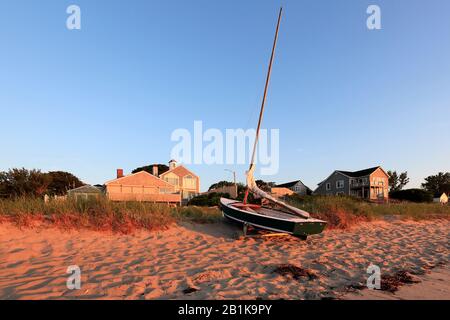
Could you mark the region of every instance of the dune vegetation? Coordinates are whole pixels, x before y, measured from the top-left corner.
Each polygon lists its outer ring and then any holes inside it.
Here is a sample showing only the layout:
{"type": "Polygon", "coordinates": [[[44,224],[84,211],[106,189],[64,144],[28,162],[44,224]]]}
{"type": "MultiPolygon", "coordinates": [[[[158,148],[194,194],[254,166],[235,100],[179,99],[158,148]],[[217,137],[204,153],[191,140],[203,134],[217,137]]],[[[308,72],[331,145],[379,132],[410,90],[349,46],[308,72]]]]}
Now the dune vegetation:
{"type": "Polygon", "coordinates": [[[328,227],[331,228],[345,229],[361,222],[382,219],[389,217],[395,217],[403,219],[421,220],[432,219],[450,219],[450,206],[437,203],[430,203],[396,202],[378,204],[369,202],[364,200],[346,196],[308,196],[302,197],[295,195],[287,196],[285,200],[292,205],[309,212],[316,218],[322,219],[328,222],[328,227]]]}
{"type": "Polygon", "coordinates": [[[165,229],[178,222],[187,221],[205,223],[216,221],[222,217],[219,210],[214,208],[186,207],[171,207],[167,205],[141,202],[113,202],[103,198],[86,201],[76,201],[72,199],[62,200],[53,200],[46,203],[41,198],[19,198],[17,199],[6,199],[0,200],[0,221],[9,221],[20,227],[31,227],[40,223],[44,223],[65,229],[89,229],[101,231],[110,231],[128,234],[137,229],[158,230],[165,229]]]}
{"type": "MultiPolygon", "coordinates": [[[[101,231],[109,231],[127,234],[139,229],[154,230],[166,229],[172,225],[183,222],[210,223],[221,221],[222,215],[219,208],[193,206],[173,207],[163,204],[157,204],[141,202],[113,202],[104,198],[85,201],[76,201],[72,199],[62,200],[52,200],[46,203],[41,198],[23,198],[13,199],[0,199],[0,222],[8,221],[20,227],[32,227],[36,225],[45,225],[54,226],[64,229],[87,229],[101,231]]],[[[362,222],[384,219],[391,216],[406,219],[420,220],[429,219],[450,219],[450,206],[431,203],[416,203],[408,202],[381,204],[372,203],[362,200],[344,196],[335,197],[321,196],[310,196],[302,197],[294,195],[286,198],[285,201],[310,213],[313,217],[322,219],[328,222],[328,228],[345,229],[362,222]]]]}

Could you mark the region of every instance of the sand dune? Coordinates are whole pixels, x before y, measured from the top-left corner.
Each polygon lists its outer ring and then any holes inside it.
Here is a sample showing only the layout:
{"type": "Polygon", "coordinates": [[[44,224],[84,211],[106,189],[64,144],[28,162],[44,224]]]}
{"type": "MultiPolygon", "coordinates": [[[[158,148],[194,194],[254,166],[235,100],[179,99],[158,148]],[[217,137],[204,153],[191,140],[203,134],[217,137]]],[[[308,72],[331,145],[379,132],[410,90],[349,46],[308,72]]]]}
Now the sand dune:
{"type": "MultiPolygon", "coordinates": [[[[236,239],[235,234],[239,229],[232,225],[221,223],[202,225],[187,224],[159,232],[140,232],[128,236],[89,231],[61,231],[56,229],[40,228],[20,230],[9,224],[0,224],[0,299],[257,299],[305,299],[340,298],[347,292],[350,285],[365,285],[367,276],[366,269],[370,263],[378,265],[383,273],[389,274],[401,270],[420,272],[441,263],[447,264],[449,256],[450,221],[411,222],[396,221],[367,223],[347,231],[329,231],[304,241],[293,238],[258,239],[236,239]],[[272,272],[279,264],[293,264],[310,270],[318,275],[317,279],[295,279],[272,272]],[[69,265],[78,265],[81,269],[81,290],[69,290],[66,286],[67,277],[66,270],[69,265]]],[[[357,295],[346,295],[351,299],[357,295]]]]}

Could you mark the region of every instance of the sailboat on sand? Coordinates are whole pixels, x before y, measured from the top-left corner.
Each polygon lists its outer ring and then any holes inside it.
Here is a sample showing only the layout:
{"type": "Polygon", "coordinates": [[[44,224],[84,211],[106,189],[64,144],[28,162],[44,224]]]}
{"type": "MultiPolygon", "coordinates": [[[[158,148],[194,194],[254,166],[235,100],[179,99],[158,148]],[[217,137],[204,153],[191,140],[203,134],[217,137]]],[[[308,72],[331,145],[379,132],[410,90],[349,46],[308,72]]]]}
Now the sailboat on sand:
{"type": "Polygon", "coordinates": [[[244,230],[249,226],[276,232],[290,234],[305,239],[308,235],[317,234],[323,231],[326,225],[326,221],[312,218],[308,212],[289,205],[273,197],[269,194],[258,188],[254,178],[255,164],[255,156],[268,88],[278,35],[279,28],[282,15],[282,8],[280,8],[272,50],[259,117],[256,133],[252,156],[249,169],[246,173],[247,190],[243,202],[225,198],[220,198],[220,205],[224,216],[230,220],[244,224],[244,230]],[[267,206],[247,203],[249,191],[256,198],[265,199],[271,206],[267,206]]]}

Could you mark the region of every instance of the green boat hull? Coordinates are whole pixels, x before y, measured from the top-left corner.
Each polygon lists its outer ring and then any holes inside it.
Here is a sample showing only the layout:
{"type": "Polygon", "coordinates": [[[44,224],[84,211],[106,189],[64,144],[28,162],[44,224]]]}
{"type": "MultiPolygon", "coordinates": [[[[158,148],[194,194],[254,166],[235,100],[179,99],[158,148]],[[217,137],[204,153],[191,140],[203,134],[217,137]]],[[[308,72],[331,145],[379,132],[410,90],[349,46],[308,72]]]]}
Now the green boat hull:
{"type": "Polygon", "coordinates": [[[326,226],[326,222],[321,220],[309,218],[310,219],[305,219],[293,217],[290,219],[284,219],[257,213],[258,212],[251,212],[234,207],[233,205],[240,202],[222,198],[220,202],[221,209],[225,217],[235,222],[248,224],[257,228],[263,229],[275,232],[281,232],[304,238],[310,235],[321,233],[326,226]]]}

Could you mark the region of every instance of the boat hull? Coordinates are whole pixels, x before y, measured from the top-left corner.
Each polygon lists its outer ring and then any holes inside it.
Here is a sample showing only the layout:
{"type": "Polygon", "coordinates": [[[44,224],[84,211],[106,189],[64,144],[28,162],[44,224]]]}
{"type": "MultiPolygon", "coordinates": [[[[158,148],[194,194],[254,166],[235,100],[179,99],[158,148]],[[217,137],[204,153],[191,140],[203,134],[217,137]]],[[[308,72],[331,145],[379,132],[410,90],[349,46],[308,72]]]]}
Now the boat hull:
{"type": "Polygon", "coordinates": [[[326,222],[318,219],[305,219],[299,218],[285,219],[269,216],[256,212],[252,212],[233,206],[237,204],[243,205],[242,203],[221,197],[220,205],[224,216],[232,221],[247,224],[257,228],[263,229],[275,232],[281,232],[291,234],[295,236],[304,237],[315,234],[321,233],[324,229],[326,225],[326,222]]]}

